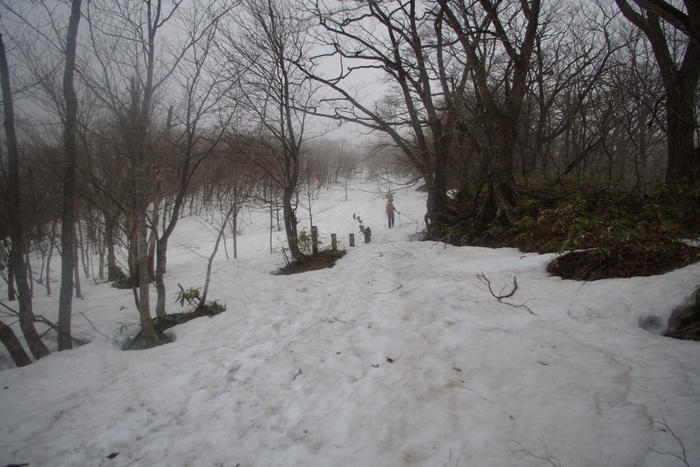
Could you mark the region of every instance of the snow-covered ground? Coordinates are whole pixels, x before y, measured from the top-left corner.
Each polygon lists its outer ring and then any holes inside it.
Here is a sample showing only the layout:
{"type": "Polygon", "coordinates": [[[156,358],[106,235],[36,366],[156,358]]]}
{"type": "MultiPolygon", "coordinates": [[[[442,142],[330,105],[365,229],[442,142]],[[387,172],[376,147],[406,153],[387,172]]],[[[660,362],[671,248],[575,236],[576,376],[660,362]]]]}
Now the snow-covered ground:
{"type": "MultiPolygon", "coordinates": [[[[249,212],[239,243],[239,259],[227,259],[222,248],[216,258],[209,298],[226,304],[228,311],[213,318],[200,318],[172,329],[173,343],[145,351],[121,351],[112,339],[120,339],[139,322],[131,292],[83,282],[84,300],[75,301],[75,335],[92,342],[72,351],[57,353],[27,367],[0,371],[0,465],[27,463],[33,466],[676,466],[700,464],[700,343],[679,341],[650,334],[637,326],[640,315],[667,315],[700,283],[700,263],[662,276],[581,283],[548,276],[544,268],[554,255],[525,254],[513,249],[459,248],[436,243],[410,241],[423,227],[424,195],[410,189],[398,189],[394,201],[400,213],[395,230],[385,227],[383,194],[376,183],[358,182],[349,189],[347,202],[342,186],[323,192],[314,206],[314,218],[326,246],[333,231],[346,248],[348,232],[355,232],[357,244],[334,268],[286,277],[270,274],[284,263],[280,253],[269,254],[269,214],[249,212]],[[352,214],[360,215],[373,232],[372,243],[364,244],[352,214]],[[490,293],[487,281],[498,296],[509,293],[516,279],[517,292],[500,302],[490,293]]],[[[169,312],[182,310],[174,301],[177,286],[202,287],[215,236],[199,219],[187,218],[177,227],[169,255],[169,312]]],[[[35,312],[55,319],[57,295],[47,298],[36,285],[35,312]]],[[[275,231],[273,239],[277,248],[284,234],[275,231]]]]}

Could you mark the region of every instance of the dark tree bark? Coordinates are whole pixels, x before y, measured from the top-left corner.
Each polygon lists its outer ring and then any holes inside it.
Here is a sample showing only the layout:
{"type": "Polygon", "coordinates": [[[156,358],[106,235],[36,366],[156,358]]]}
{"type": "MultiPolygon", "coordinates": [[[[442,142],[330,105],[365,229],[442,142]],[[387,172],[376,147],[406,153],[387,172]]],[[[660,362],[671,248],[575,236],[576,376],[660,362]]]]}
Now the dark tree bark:
{"type": "Polygon", "coordinates": [[[51,262],[53,255],[54,245],[56,238],[56,222],[52,222],[51,232],[51,236],[49,242],[47,258],[46,263],[46,273],[45,277],[46,283],[47,295],[51,296],[50,274],[51,272],[51,262]]]}
{"type": "Polygon", "coordinates": [[[668,151],[668,160],[666,176],[666,183],[684,181],[692,183],[700,179],[700,148],[696,147],[694,137],[698,124],[696,120],[696,96],[700,74],[700,2],[693,0],[683,0],[687,13],[680,11],[667,2],[659,0],[632,0],[633,4],[626,0],[615,0],[623,15],[646,35],[652,47],[666,93],[666,127],[668,151]],[[661,20],[667,22],[688,36],[685,52],[679,65],[674,60],[661,20]],[[641,11],[634,10],[632,4],[637,6],[641,11]]]}
{"type": "Polygon", "coordinates": [[[133,168],[132,191],[135,220],[136,265],[139,273],[135,278],[139,285],[134,287],[134,291],[138,290],[138,304],[142,336],[149,347],[160,345],[160,339],[155,330],[150,311],[150,286],[151,278],[149,272],[150,258],[149,254],[148,237],[149,230],[147,221],[151,178],[147,166],[151,108],[153,92],[153,63],[155,31],[149,36],[147,45],[149,64],[147,68],[147,77],[143,92],[143,99],[139,107],[139,91],[133,79],[131,87],[132,109],[131,121],[135,142],[135,152],[131,155],[133,168]]]}
{"type": "Polygon", "coordinates": [[[527,87],[527,81],[540,24],[540,0],[513,2],[495,2],[491,0],[479,0],[477,9],[474,2],[437,0],[444,12],[446,21],[461,43],[466,56],[466,66],[471,72],[476,94],[482,113],[480,117],[485,140],[480,149],[484,163],[484,173],[487,190],[486,195],[476,215],[482,224],[496,223],[513,224],[516,220],[513,210],[516,196],[513,163],[520,116],[527,87]],[[489,40],[496,39],[508,60],[508,65],[498,83],[494,82],[485,59],[487,55],[482,49],[485,32],[489,40]]]}
{"type": "Polygon", "coordinates": [[[28,365],[32,363],[31,359],[27,354],[11,328],[0,320],[0,341],[4,344],[17,367],[20,367],[28,365]]]}
{"type": "Polygon", "coordinates": [[[156,316],[162,316],[166,314],[165,305],[166,291],[165,280],[165,276],[167,264],[167,252],[169,235],[158,239],[156,245],[156,258],[155,281],[155,285],[157,293],[156,312],[156,316]]]}
{"type": "Polygon", "coordinates": [[[14,268],[11,256],[8,256],[8,275],[7,279],[8,289],[8,301],[13,301],[17,299],[16,289],[14,283],[14,268]]]}
{"type": "Polygon", "coordinates": [[[78,28],[81,14],[81,0],[73,0],[66,39],[65,65],[63,81],[63,90],[66,107],[66,111],[64,131],[64,145],[65,149],[64,162],[63,197],[62,228],[61,234],[62,272],[59,305],[58,330],[58,347],[59,351],[72,348],[71,330],[72,310],[72,296],[74,288],[73,271],[76,265],[75,230],[75,175],[77,159],[77,140],[76,136],[77,124],[78,100],[74,85],[78,28]]]}
{"type": "Polygon", "coordinates": [[[4,124],[8,156],[8,208],[11,227],[11,245],[10,258],[12,262],[19,301],[19,318],[20,326],[33,356],[39,359],[49,354],[49,350],[42,341],[34,325],[34,316],[32,306],[31,290],[28,282],[26,265],[24,257],[24,234],[22,224],[19,191],[19,155],[14,120],[14,111],[9,72],[4,43],[0,34],[0,75],[5,117],[4,124]]]}
{"type": "Polygon", "coordinates": [[[117,221],[111,213],[103,212],[105,219],[105,227],[104,240],[107,253],[107,280],[110,282],[117,280],[121,274],[116,262],[115,245],[115,232],[117,228],[117,221]]]}

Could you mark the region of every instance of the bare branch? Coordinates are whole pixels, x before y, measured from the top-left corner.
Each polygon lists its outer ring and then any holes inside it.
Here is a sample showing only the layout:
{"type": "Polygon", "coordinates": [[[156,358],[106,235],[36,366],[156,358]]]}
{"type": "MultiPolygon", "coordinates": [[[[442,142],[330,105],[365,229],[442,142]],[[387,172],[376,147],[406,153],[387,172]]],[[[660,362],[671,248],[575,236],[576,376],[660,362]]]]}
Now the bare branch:
{"type": "Polygon", "coordinates": [[[497,299],[499,303],[505,304],[515,308],[523,308],[527,310],[531,315],[536,315],[530,308],[525,305],[527,301],[522,304],[518,305],[502,301],[505,299],[512,297],[516,292],[518,288],[517,277],[513,276],[513,286],[511,291],[507,293],[504,293],[506,286],[504,286],[498,294],[493,291],[490,280],[483,274],[477,274],[477,277],[481,282],[486,284],[492,296],[497,299]]]}
{"type": "Polygon", "coordinates": [[[661,425],[660,431],[669,432],[673,438],[677,441],[680,446],[681,450],[681,455],[676,454],[671,452],[664,452],[658,451],[649,447],[649,450],[655,453],[662,455],[670,455],[678,459],[684,463],[687,467],[691,467],[687,460],[685,446],[679,437],[675,434],[666,421],[664,416],[661,421],[656,421],[652,420],[652,425],[656,424],[661,425]]]}
{"type": "Polygon", "coordinates": [[[550,454],[548,450],[547,444],[540,440],[544,447],[544,455],[537,455],[527,449],[520,443],[514,441],[520,449],[516,450],[513,450],[513,452],[519,452],[533,458],[541,460],[546,462],[554,467],[561,467],[561,462],[555,457],[550,454]]]}

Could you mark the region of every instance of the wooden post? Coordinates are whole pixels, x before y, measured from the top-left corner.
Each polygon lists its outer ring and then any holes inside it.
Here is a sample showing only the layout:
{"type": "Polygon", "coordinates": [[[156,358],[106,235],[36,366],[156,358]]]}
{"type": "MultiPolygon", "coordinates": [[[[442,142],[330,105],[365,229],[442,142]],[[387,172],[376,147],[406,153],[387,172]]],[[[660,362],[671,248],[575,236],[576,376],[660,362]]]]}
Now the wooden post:
{"type": "Polygon", "coordinates": [[[355,246],[355,242],[354,233],[350,233],[349,236],[349,245],[350,247],[354,247],[355,246]]]}
{"type": "Polygon", "coordinates": [[[364,232],[365,240],[365,244],[370,243],[371,239],[371,230],[369,227],[365,227],[364,232]]]}
{"type": "Polygon", "coordinates": [[[318,229],[316,226],[312,226],[311,228],[312,244],[312,253],[313,255],[317,255],[319,251],[318,248],[318,229]]]}
{"type": "Polygon", "coordinates": [[[335,233],[332,233],[331,236],[331,248],[333,252],[337,251],[337,237],[335,233]]]}

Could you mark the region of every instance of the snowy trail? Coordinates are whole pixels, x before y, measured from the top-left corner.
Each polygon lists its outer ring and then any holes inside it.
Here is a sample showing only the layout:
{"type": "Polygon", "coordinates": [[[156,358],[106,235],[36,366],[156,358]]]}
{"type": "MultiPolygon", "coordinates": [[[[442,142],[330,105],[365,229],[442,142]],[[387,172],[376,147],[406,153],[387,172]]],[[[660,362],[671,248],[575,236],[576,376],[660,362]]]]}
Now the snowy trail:
{"type": "MultiPolygon", "coordinates": [[[[269,274],[284,263],[279,254],[269,255],[269,216],[252,212],[240,241],[240,260],[227,260],[221,253],[215,261],[210,296],[229,308],[217,317],[196,319],[173,329],[174,343],[146,351],[122,352],[106,336],[119,335],[121,325],[137,320],[131,292],[85,284],[86,299],[75,304],[101,332],[97,333],[79,313],[75,319],[80,334],[93,342],[70,352],[56,353],[26,368],[0,370],[0,465],[27,462],[34,466],[346,466],[543,466],[550,460],[573,466],[678,466],[682,442],[689,465],[699,464],[700,363],[697,343],[677,341],[650,334],[636,326],[640,314],[666,315],[700,280],[700,263],[662,276],[581,283],[547,276],[546,266],[553,256],[521,253],[512,249],[458,248],[446,245],[406,241],[421,227],[408,219],[420,219],[425,206],[421,194],[397,189],[396,203],[403,216],[395,230],[383,227],[383,201],[375,186],[368,184],[349,191],[349,202],[342,188],[323,193],[314,215],[326,244],[332,231],[343,241],[359,228],[351,214],[360,212],[374,231],[371,244],[358,243],[334,268],[286,277],[269,274]],[[499,303],[477,275],[486,275],[495,293],[508,292],[517,277],[518,292],[499,303]]],[[[193,218],[179,226],[167,279],[173,295],[177,285],[200,287],[213,240],[193,218]]],[[[36,310],[51,318],[54,298],[38,298],[36,310]]]]}

